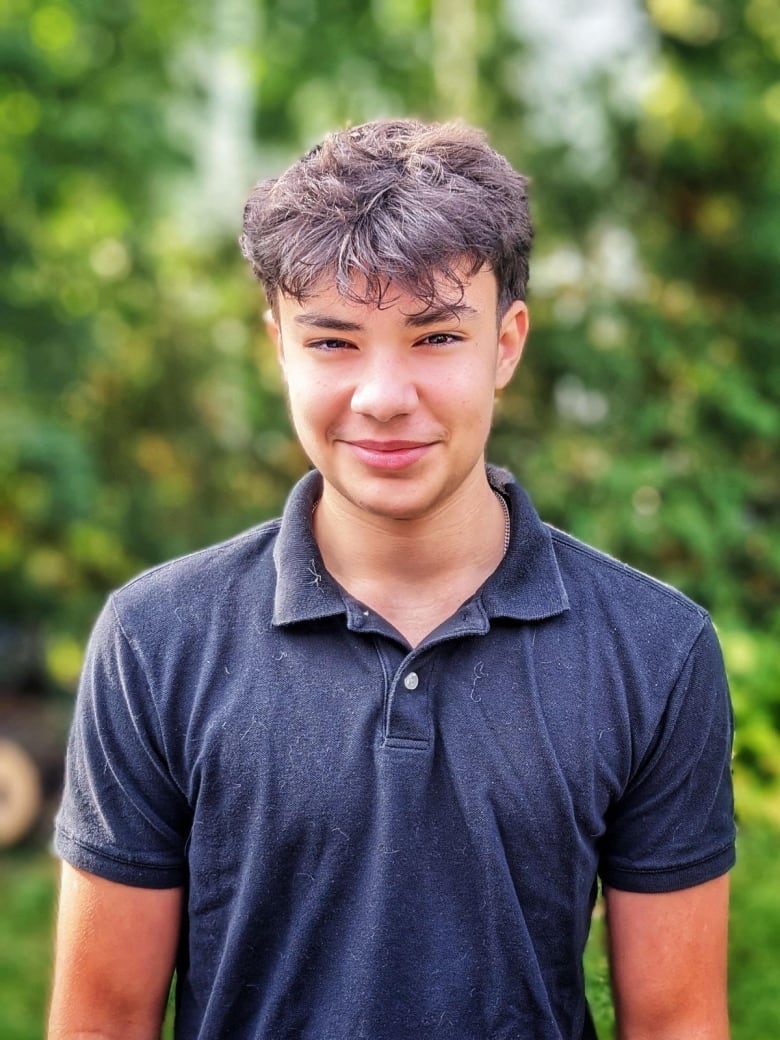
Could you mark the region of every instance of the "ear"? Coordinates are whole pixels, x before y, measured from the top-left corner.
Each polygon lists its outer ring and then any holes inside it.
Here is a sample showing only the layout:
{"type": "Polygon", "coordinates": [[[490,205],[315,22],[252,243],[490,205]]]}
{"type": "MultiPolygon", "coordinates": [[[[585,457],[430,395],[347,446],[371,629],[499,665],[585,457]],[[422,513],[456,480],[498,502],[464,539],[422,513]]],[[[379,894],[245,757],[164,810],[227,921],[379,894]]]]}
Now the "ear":
{"type": "Polygon", "coordinates": [[[499,327],[498,350],[495,379],[496,389],[502,389],[509,383],[520,360],[529,330],[529,315],[527,306],[523,301],[515,300],[502,316],[499,327]]]}
{"type": "Polygon", "coordinates": [[[270,308],[264,312],[263,317],[266,330],[276,350],[277,359],[284,372],[284,361],[282,341],[279,325],[270,308]]]}

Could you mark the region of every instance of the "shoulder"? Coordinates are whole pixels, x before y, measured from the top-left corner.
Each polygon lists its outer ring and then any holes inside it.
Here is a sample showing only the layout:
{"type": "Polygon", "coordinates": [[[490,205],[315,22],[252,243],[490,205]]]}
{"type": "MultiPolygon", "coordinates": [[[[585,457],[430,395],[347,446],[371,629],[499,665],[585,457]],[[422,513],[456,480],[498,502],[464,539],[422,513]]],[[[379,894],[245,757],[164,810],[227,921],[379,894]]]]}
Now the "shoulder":
{"type": "Polygon", "coordinates": [[[205,619],[212,618],[231,600],[238,612],[245,606],[246,598],[260,598],[272,588],[275,575],[273,552],[281,521],[275,518],[224,541],[158,565],[140,574],[112,594],[111,602],[120,624],[145,628],[157,625],[168,628],[174,621],[178,623],[198,617],[205,619]]]}
{"type": "Polygon", "coordinates": [[[559,565],[570,596],[605,596],[617,605],[635,609],[640,607],[653,609],[671,617],[679,618],[699,627],[709,617],[706,610],[678,589],[587,544],[567,533],[547,524],[559,565]]]}
{"type": "Polygon", "coordinates": [[[722,668],[718,639],[708,612],[700,605],[676,588],[578,540],[569,534],[548,526],[561,576],[569,601],[569,618],[578,628],[586,630],[588,645],[616,662],[631,662],[653,674],[657,683],[673,682],[691,657],[709,662],[708,667],[722,668]]]}
{"type": "Polygon", "coordinates": [[[508,472],[492,467],[489,472],[492,484],[511,496],[517,527],[511,559],[515,578],[526,584],[561,589],[563,609],[555,611],[559,627],[582,644],[582,650],[598,652],[603,644],[615,647],[630,642],[636,655],[644,655],[648,665],[665,657],[685,655],[710,623],[707,611],[678,589],[616,558],[541,520],[527,491],[508,472]],[[677,647],[679,654],[670,654],[670,646],[677,647]]]}

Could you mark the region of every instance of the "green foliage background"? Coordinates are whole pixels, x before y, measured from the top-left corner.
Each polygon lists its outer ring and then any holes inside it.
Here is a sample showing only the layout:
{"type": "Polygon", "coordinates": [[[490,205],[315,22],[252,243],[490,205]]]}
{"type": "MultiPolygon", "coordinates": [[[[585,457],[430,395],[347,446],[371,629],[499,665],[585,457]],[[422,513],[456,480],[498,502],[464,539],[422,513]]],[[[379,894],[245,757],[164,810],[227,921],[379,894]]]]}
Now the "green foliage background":
{"type": "Polygon", "coordinates": [[[743,809],[780,816],[780,700],[777,658],[780,544],[772,523],[777,517],[780,362],[778,356],[780,241],[780,25],[771,2],[654,0],[642,17],[647,69],[639,91],[623,66],[596,69],[577,86],[605,125],[597,158],[538,120],[517,76],[530,62],[521,20],[496,1],[382,0],[370,6],[351,0],[321,6],[290,0],[227,0],[223,4],[79,0],[5,0],[0,9],[0,196],[4,277],[0,286],[0,565],[4,617],[43,627],[53,678],[72,685],[89,625],[106,591],[149,564],[231,534],[279,510],[290,482],[306,465],[290,435],[274,366],[258,321],[262,303],[235,249],[242,198],[254,178],[275,171],[332,126],[390,113],[465,117],[486,127],[494,144],[532,176],[538,234],[532,288],[533,335],[521,373],[503,400],[490,454],[525,479],[547,519],[688,591],[712,610],[729,656],[740,728],[737,762],[743,809]],[[217,131],[240,109],[245,115],[232,134],[244,137],[243,162],[215,158],[227,147],[217,131]]]}
{"type": "Polygon", "coordinates": [[[276,512],[305,461],[290,435],[274,364],[258,320],[263,303],[235,248],[242,198],[255,178],[278,170],[332,127],[381,115],[460,116],[484,126],[494,144],[531,176],[538,234],[531,286],[532,337],[521,372],[501,402],[490,455],[524,479],[546,519],[678,586],[709,607],[722,634],[739,730],[735,766],[741,819],[780,822],[780,541],[777,536],[780,360],[776,344],[780,318],[780,20],[774,0],[651,0],[642,9],[625,0],[625,17],[640,19],[642,77],[625,62],[596,67],[571,88],[602,128],[598,145],[572,141],[564,122],[539,118],[538,101],[560,85],[529,80],[533,47],[519,4],[471,0],[338,0],[318,4],[303,0],[111,0],[1,0],[0,5],[0,531],[1,620],[42,630],[53,683],[73,687],[89,625],[107,591],[147,565],[227,536],[276,512]]]}

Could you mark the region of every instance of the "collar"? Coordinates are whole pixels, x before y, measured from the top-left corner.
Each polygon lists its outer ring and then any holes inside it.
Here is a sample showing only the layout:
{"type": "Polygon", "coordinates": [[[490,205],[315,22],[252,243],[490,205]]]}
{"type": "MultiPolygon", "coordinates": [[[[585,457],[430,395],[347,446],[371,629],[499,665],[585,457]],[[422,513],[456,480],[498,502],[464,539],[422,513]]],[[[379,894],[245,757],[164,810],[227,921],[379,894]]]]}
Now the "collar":
{"type": "MultiPolygon", "coordinates": [[[[511,536],[509,548],[502,562],[477,595],[487,618],[503,617],[519,620],[537,620],[563,613],[569,606],[549,530],[541,521],[528,496],[509,472],[489,465],[486,472],[491,486],[504,496],[509,506],[511,521],[511,536]]],[[[326,570],[313,536],[311,518],[314,507],[321,493],[322,479],[318,471],[310,471],[295,485],[286,503],[273,553],[277,576],[272,623],[279,625],[322,619],[348,612],[343,591],[326,570]]]]}
{"type": "Polygon", "coordinates": [[[560,614],[570,607],[558,564],[549,528],[540,519],[528,495],[509,472],[488,464],[487,473],[490,486],[503,495],[509,506],[511,529],[509,548],[500,565],[483,586],[481,596],[483,607],[488,617],[504,617],[520,620],[538,620],[560,614]]]}
{"type": "Polygon", "coordinates": [[[277,576],[272,623],[281,625],[324,618],[346,612],[340,587],[325,569],[312,529],[312,513],[321,494],[322,479],[318,471],[314,470],[306,474],[293,488],[286,503],[273,553],[277,576]]]}

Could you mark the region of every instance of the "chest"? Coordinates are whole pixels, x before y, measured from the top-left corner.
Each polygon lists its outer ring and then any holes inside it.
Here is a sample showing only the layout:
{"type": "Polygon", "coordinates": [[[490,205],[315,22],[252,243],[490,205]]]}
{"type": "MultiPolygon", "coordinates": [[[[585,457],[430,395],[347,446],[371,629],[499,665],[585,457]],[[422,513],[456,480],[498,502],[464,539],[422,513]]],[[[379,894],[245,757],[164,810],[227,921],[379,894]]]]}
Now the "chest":
{"type": "Polygon", "coordinates": [[[237,845],[237,836],[278,848],[327,849],[341,841],[340,835],[372,832],[381,845],[411,848],[417,840],[440,842],[451,851],[502,833],[517,847],[549,837],[551,826],[560,837],[561,850],[587,833],[592,843],[603,830],[608,807],[623,783],[629,763],[623,695],[611,677],[600,674],[597,661],[569,660],[560,646],[556,653],[533,633],[497,632],[488,653],[489,641],[477,636],[408,651],[398,643],[370,635],[340,639],[308,635],[286,640],[260,662],[250,656],[238,667],[215,669],[197,683],[187,715],[178,722],[183,738],[177,746],[177,778],[193,808],[196,833],[211,843],[237,845]]]}

